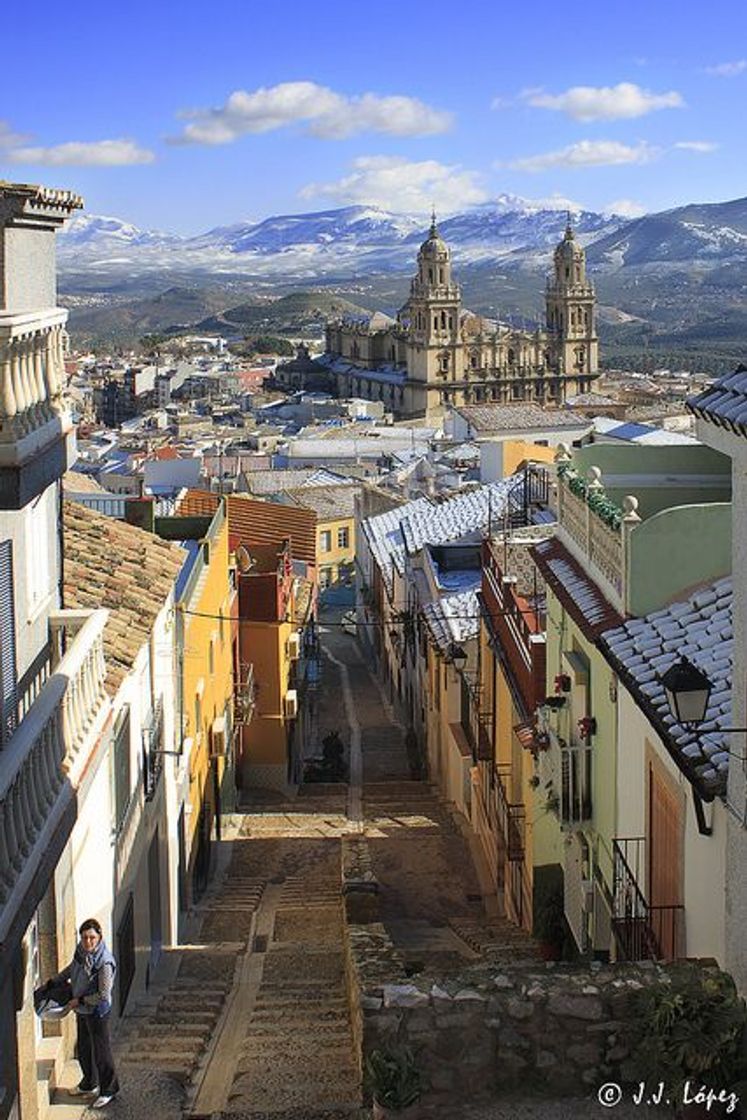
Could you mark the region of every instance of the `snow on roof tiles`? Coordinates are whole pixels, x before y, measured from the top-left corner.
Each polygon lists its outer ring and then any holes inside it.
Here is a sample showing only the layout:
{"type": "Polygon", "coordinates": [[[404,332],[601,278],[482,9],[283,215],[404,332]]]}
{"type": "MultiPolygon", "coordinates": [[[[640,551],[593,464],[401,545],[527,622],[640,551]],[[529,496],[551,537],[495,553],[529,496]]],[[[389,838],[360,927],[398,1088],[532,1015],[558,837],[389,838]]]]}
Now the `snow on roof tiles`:
{"type": "Polygon", "coordinates": [[[530,551],[532,556],[550,588],[563,604],[584,634],[593,641],[604,631],[619,625],[623,618],[606,599],[594,581],[586,574],[581,566],[554,536],[535,545],[530,551]]]}
{"type": "Polygon", "coordinates": [[[729,734],[722,729],[731,724],[731,691],[733,648],[731,578],[725,578],[699,590],[686,601],[672,604],[643,618],[634,619],[601,635],[600,644],[641,708],[648,714],[678,765],[706,799],[725,794],[728,774],[729,734]],[[700,725],[697,735],[676,722],[670,712],[660,676],[683,655],[707,675],[713,686],[704,723],[700,725]]]}
{"type": "Polygon", "coordinates": [[[479,604],[477,594],[478,588],[448,595],[425,605],[423,609],[423,617],[433,640],[438,646],[442,653],[447,653],[452,643],[461,643],[476,637],[479,631],[479,604]]]}
{"type": "Polygon", "coordinates": [[[367,519],[363,524],[372,552],[386,581],[391,583],[392,567],[402,572],[406,553],[413,554],[428,543],[433,545],[458,540],[471,534],[485,532],[493,521],[497,524],[502,515],[510,488],[517,480],[509,478],[460,494],[441,503],[435,503],[425,498],[420,498],[388,512],[367,519]]]}
{"type": "Polygon", "coordinates": [[[736,371],[717,380],[703,392],[687,401],[686,407],[697,416],[723,427],[727,427],[743,437],[747,437],[747,367],[740,365],[736,371]]]}

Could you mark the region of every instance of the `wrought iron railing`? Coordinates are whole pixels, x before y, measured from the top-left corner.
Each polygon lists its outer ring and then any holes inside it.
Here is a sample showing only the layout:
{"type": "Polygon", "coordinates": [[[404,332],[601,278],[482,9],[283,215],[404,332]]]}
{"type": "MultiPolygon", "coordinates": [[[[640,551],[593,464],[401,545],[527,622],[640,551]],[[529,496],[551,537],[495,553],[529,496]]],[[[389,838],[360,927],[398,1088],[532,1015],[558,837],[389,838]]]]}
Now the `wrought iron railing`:
{"type": "Polygon", "coordinates": [[[159,697],[148,723],[143,729],[144,775],[144,796],[146,801],[150,801],[155,796],[163,769],[162,737],[163,725],[163,710],[162,699],[159,697]]]}
{"type": "Polygon", "coordinates": [[[684,906],[680,904],[652,905],[646,900],[641,883],[645,868],[645,837],[613,839],[613,902],[612,927],[619,956],[628,960],[674,960],[682,955],[684,948],[684,906]]]}

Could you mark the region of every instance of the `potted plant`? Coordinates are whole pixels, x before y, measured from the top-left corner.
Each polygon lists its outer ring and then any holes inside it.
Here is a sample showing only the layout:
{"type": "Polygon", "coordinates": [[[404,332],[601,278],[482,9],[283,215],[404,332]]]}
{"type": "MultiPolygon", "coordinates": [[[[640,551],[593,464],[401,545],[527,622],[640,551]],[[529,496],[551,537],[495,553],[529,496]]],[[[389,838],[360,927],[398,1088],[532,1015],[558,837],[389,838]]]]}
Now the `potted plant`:
{"type": "Polygon", "coordinates": [[[564,899],[562,883],[553,882],[536,899],[532,935],[538,940],[541,955],[545,961],[561,960],[566,940],[566,928],[564,899]]]}
{"type": "Polygon", "coordinates": [[[373,1097],[373,1120],[416,1120],[421,1092],[421,1079],[412,1051],[405,1047],[373,1051],[366,1060],[365,1067],[367,1087],[373,1097]]]}
{"type": "Polygon", "coordinates": [[[637,994],[633,1002],[631,1022],[631,1054],[638,1081],[664,1085],[676,1116],[685,1120],[707,1117],[711,1120],[734,1112],[731,1094],[740,1095],[737,1087],[747,1076],[747,1062],[744,1051],[747,1009],[730,976],[722,971],[689,964],[672,971],[670,983],[653,986],[637,994]]]}
{"type": "Polygon", "coordinates": [[[571,679],[569,675],[564,673],[558,673],[554,679],[554,683],[555,693],[568,693],[571,688],[571,679]]]}

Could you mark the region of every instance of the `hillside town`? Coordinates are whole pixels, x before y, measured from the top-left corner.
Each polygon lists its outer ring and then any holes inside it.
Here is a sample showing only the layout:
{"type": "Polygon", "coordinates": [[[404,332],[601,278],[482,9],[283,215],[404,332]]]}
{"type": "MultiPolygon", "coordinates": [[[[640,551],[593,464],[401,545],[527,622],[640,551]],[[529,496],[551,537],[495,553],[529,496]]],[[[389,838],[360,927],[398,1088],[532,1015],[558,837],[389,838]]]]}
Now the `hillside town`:
{"type": "Polygon", "coordinates": [[[297,337],[295,355],[239,356],[219,334],[164,340],[133,354],[78,350],[56,292],[55,235],[84,205],[72,192],[0,181],[0,1120],[80,1120],[93,1107],[117,1116],[305,1120],[364,1116],[441,1117],[557,1117],[547,1102],[568,1101],[567,1116],[602,1116],[604,1089],[620,1086],[618,1117],[640,1115],[647,1037],[660,993],[686,991],[692,1018],[680,1024],[685,1059],[665,1055],[679,1105],[714,1099],[702,1115],[738,1114],[743,997],[747,994],[747,785],[745,759],[747,643],[747,370],[715,378],[666,369],[651,377],[606,369],[596,333],[596,295],[571,221],[547,261],[546,324],[525,332],[468,311],[436,220],[413,259],[411,298],[398,314],[330,320],[324,341],[297,337]],[[75,956],[80,921],[90,918],[117,961],[108,998],[118,1085],[88,1084],[72,1015],[40,1016],[39,999],[75,956]]]}

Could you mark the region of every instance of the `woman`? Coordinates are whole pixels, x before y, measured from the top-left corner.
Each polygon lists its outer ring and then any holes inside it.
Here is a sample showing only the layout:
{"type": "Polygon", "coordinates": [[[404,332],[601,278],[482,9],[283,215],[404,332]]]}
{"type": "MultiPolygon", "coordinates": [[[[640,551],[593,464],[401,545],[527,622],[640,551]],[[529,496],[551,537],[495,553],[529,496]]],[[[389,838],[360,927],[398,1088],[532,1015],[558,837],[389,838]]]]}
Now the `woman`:
{"type": "Polygon", "coordinates": [[[96,919],[87,919],[79,928],[80,939],[71,964],[49,983],[70,980],[72,996],[68,1006],[75,1011],[77,1022],[77,1055],[84,1077],[73,1092],[77,1094],[98,1094],[92,1105],[93,1108],[102,1108],[109,1104],[120,1090],[111,1050],[109,1026],[116,961],[104,942],[101,926],[96,919]]]}

